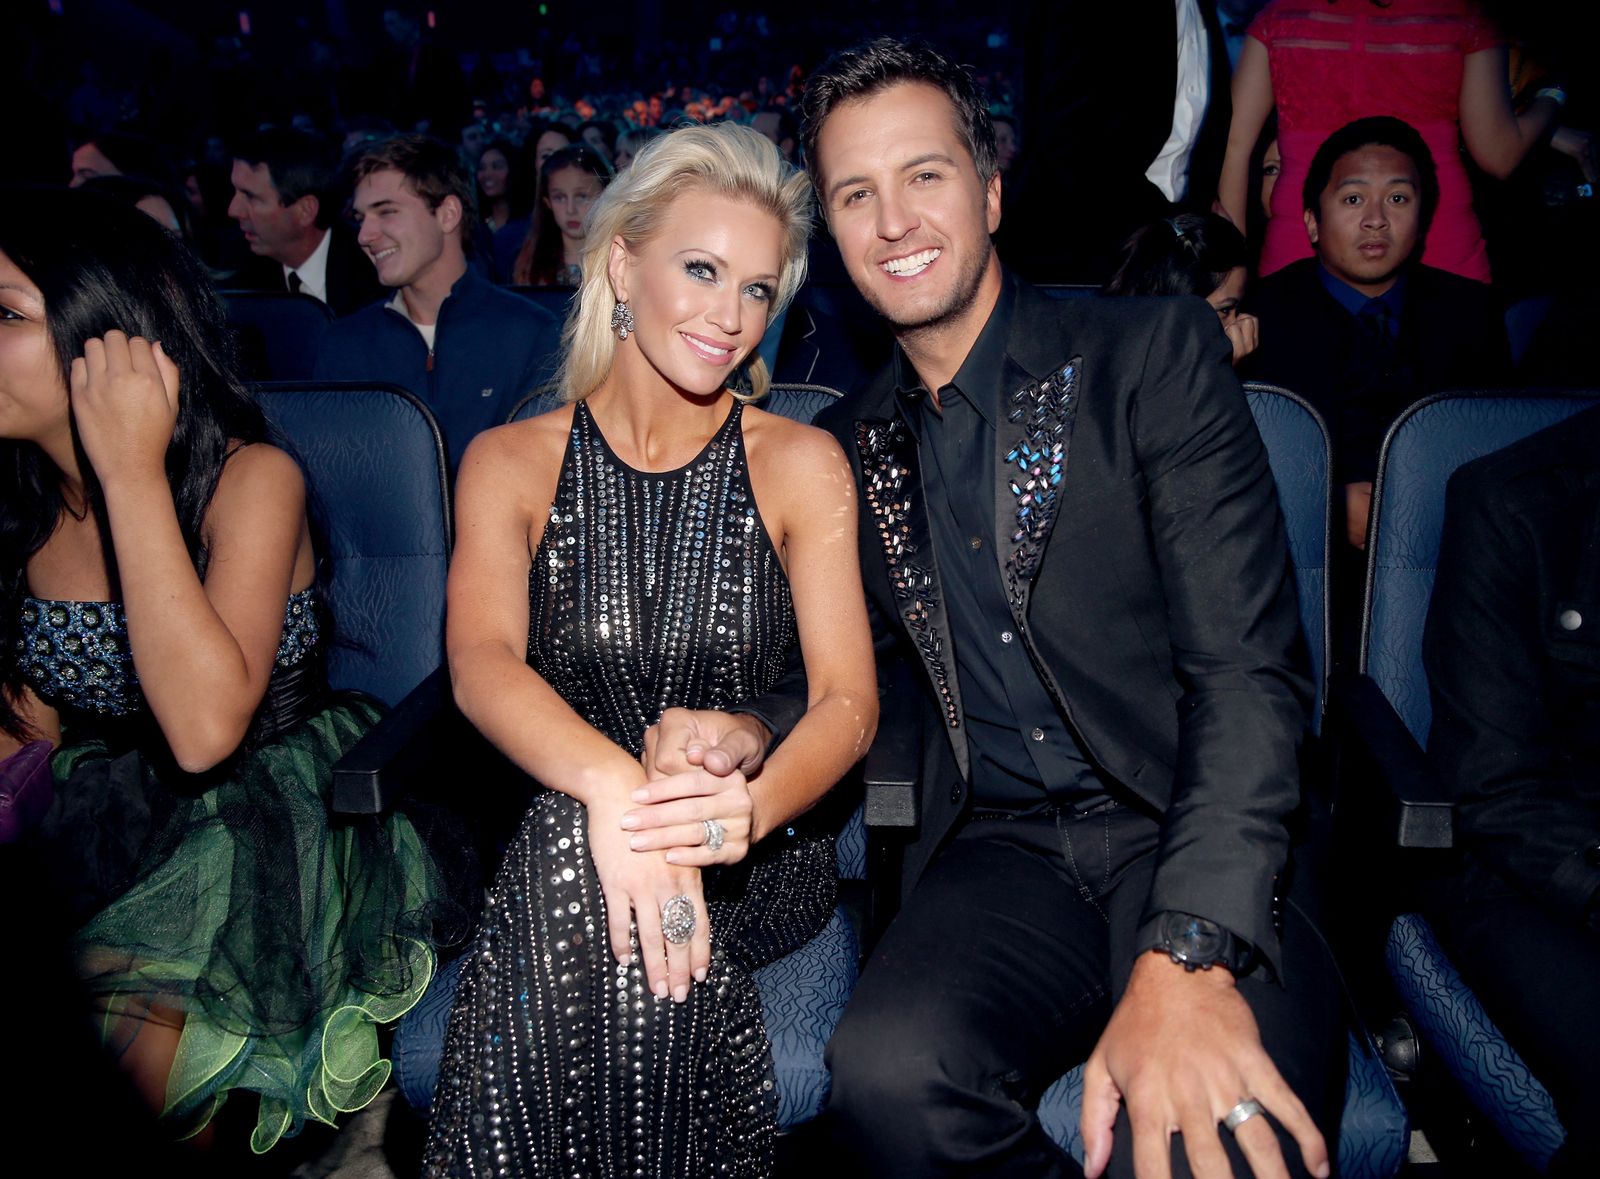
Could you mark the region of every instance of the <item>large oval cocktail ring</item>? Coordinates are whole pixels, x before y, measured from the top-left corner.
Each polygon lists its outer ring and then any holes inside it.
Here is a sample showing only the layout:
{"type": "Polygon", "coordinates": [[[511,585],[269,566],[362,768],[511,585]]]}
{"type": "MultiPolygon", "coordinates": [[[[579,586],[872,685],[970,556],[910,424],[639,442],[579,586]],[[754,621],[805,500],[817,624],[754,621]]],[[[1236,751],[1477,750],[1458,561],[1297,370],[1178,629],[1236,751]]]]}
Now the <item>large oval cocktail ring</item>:
{"type": "Polygon", "coordinates": [[[694,903],[690,897],[681,893],[670,898],[661,906],[661,926],[663,935],[667,941],[675,945],[685,944],[693,937],[697,924],[697,915],[694,903]]]}

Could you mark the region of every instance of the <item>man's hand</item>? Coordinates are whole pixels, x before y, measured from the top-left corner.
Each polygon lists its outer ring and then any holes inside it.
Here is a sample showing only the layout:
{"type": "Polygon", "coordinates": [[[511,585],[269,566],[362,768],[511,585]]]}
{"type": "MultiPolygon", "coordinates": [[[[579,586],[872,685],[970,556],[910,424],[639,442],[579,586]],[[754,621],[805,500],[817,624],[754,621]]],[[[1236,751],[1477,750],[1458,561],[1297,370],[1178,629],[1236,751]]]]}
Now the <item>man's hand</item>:
{"type": "MultiPolygon", "coordinates": [[[[1219,1179],[1231,1173],[1221,1141],[1219,1123],[1236,1105],[1250,1098],[1259,1102],[1299,1143],[1304,1163],[1313,1176],[1329,1175],[1328,1148],[1303,1104],[1286,1083],[1262,1047],[1253,1013],[1237,991],[1234,976],[1221,966],[1190,972],[1158,952],[1143,954],[1135,966],[1127,989],[1085,1068],[1081,1122],[1086,1176],[1098,1179],[1110,1159],[1118,1104],[1126,1101],[1133,1137],[1134,1170],[1141,1179],[1169,1179],[1171,1134],[1179,1132],[1195,1179],[1219,1179]]],[[[1277,1138],[1265,1115],[1240,1123],[1234,1135],[1257,1179],[1279,1179],[1287,1174],[1277,1138]]]]}
{"type": "Polygon", "coordinates": [[[771,736],[765,726],[751,716],[714,711],[673,708],[665,711],[656,725],[647,729],[644,735],[644,752],[640,759],[648,778],[652,780],[700,768],[714,775],[725,776],[737,770],[747,778],[752,778],[762,766],[771,736]]]}

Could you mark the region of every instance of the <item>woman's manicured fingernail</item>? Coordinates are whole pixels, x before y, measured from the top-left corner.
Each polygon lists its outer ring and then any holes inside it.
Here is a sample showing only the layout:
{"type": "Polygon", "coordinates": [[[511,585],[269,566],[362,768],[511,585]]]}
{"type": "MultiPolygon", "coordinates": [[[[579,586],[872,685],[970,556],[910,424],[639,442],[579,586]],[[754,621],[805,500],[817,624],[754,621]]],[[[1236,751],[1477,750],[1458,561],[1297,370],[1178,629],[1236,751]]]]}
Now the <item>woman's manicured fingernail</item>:
{"type": "Polygon", "coordinates": [[[659,981],[652,986],[653,994],[659,999],[665,999],[668,995],[668,984],[664,981],[659,981]]]}
{"type": "Polygon", "coordinates": [[[627,812],[620,818],[620,827],[626,830],[631,830],[640,826],[640,816],[635,812],[627,812]]]}
{"type": "Polygon", "coordinates": [[[708,976],[708,970],[704,966],[694,971],[694,976],[697,982],[705,983],[708,976]]]}
{"type": "Polygon", "coordinates": [[[647,788],[639,788],[633,792],[631,796],[633,801],[640,802],[647,802],[649,799],[649,793],[647,788]]]}
{"type": "Polygon", "coordinates": [[[644,847],[645,841],[643,836],[636,835],[630,838],[629,845],[632,850],[640,850],[644,847]]]}
{"type": "Polygon", "coordinates": [[[680,1004],[686,1001],[689,993],[689,989],[687,985],[678,987],[673,996],[675,1002],[680,1004]]]}

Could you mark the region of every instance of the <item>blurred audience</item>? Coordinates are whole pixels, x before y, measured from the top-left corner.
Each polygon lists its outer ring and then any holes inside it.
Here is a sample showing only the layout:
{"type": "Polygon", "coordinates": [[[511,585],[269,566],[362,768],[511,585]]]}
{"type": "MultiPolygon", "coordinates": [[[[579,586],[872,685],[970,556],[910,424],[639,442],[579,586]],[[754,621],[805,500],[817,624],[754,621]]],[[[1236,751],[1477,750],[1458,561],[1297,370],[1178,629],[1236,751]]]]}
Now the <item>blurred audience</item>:
{"type": "Polygon", "coordinates": [[[618,136],[615,160],[615,171],[621,172],[630,166],[636,156],[649,142],[665,133],[656,127],[640,126],[627,131],[618,136]]]}

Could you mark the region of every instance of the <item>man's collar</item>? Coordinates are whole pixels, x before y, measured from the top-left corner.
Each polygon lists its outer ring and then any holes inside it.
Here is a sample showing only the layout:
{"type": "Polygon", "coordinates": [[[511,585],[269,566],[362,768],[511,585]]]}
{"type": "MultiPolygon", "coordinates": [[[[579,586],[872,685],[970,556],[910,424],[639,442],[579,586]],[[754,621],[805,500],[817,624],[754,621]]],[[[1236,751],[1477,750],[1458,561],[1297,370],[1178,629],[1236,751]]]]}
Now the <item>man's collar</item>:
{"type": "MultiPolygon", "coordinates": [[[[951,382],[991,426],[995,425],[996,405],[990,393],[999,381],[1006,357],[1016,301],[1016,285],[1003,273],[1001,290],[991,313],[951,382]]],[[[894,378],[897,400],[907,410],[920,404],[928,392],[903,348],[897,343],[893,351],[894,378]]]]}
{"type": "Polygon", "coordinates": [[[1398,318],[1405,306],[1405,293],[1408,283],[1409,267],[1402,268],[1394,284],[1381,296],[1369,296],[1335,276],[1317,260],[1316,273],[1324,288],[1349,314],[1358,315],[1374,298],[1389,309],[1390,314],[1398,318]]]}
{"type": "Polygon", "coordinates": [[[282,266],[285,282],[291,273],[299,275],[301,285],[301,291],[312,295],[323,302],[327,302],[327,271],[333,230],[322,230],[322,237],[318,245],[299,267],[282,266]]]}

